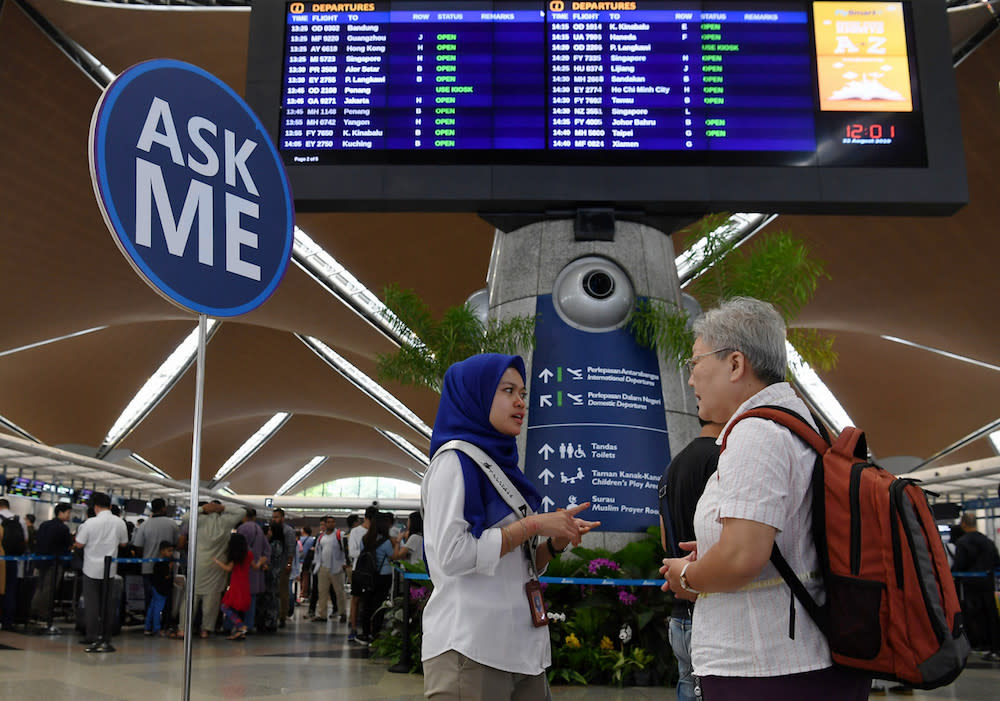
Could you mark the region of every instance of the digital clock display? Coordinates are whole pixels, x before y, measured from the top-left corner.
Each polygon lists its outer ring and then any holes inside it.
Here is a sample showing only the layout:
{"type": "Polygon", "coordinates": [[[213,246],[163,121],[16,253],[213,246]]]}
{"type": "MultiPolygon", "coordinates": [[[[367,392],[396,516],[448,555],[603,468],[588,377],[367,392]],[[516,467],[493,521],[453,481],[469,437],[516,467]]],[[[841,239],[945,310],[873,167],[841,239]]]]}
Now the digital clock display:
{"type": "Polygon", "coordinates": [[[903,2],[670,2],[651,0],[596,2],[503,0],[409,1],[370,2],[293,2],[286,4],[286,32],[278,145],[287,163],[662,163],[694,165],[839,165],[859,162],[892,166],[921,166],[927,163],[915,63],[908,49],[909,19],[903,2]],[[869,113],[899,113],[898,123],[871,122],[869,113]]]}

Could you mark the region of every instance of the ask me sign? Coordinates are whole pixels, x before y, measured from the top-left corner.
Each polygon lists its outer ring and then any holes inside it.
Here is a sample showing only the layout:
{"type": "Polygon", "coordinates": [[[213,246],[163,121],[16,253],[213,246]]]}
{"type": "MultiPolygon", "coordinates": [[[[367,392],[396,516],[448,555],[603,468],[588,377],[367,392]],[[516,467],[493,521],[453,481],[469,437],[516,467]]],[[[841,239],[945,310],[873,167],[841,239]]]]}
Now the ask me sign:
{"type": "Polygon", "coordinates": [[[170,301],[196,313],[229,318],[249,311],[263,303],[277,287],[287,267],[293,242],[294,214],[289,186],[281,160],[258,118],[230,87],[197,66],[173,60],[163,59],[141,63],[126,70],[108,86],[95,109],[90,132],[90,166],[97,200],[115,241],[140,276],[170,301]]]}

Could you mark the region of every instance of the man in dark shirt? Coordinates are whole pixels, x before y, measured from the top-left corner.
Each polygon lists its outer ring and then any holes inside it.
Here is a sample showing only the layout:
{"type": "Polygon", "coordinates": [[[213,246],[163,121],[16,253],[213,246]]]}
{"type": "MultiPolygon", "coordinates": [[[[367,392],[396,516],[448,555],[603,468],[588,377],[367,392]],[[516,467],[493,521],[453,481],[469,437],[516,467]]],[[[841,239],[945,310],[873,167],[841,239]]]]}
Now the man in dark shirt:
{"type": "MultiPolygon", "coordinates": [[[[716,440],[724,426],[720,424],[706,422],[699,419],[702,426],[701,433],[670,461],[659,482],[659,497],[661,524],[661,543],[669,558],[683,557],[686,553],[679,548],[678,543],[695,540],[694,523],[695,510],[709,477],[716,471],[720,452],[716,440]]],[[[674,603],[668,630],[671,646],[678,664],[679,676],[677,687],[677,701],[695,701],[695,697],[690,650],[693,603],[677,598],[674,603]]]]}
{"type": "Polygon", "coordinates": [[[1000,566],[1000,555],[994,542],[976,529],[975,513],[967,512],[961,516],[960,526],[964,534],[957,540],[953,566],[953,572],[984,572],[984,576],[959,578],[963,612],[970,641],[974,647],[989,647],[984,660],[1000,663],[1000,621],[995,598],[995,572],[1000,566]]]}
{"type": "MultiPolygon", "coordinates": [[[[35,554],[59,557],[70,553],[74,540],[67,525],[73,508],[67,503],[55,504],[53,519],[44,522],[38,527],[35,540],[35,554]]],[[[31,614],[37,618],[47,621],[51,615],[51,609],[56,587],[61,579],[65,563],[57,559],[34,561],[39,574],[38,586],[31,602],[31,614]]]]}

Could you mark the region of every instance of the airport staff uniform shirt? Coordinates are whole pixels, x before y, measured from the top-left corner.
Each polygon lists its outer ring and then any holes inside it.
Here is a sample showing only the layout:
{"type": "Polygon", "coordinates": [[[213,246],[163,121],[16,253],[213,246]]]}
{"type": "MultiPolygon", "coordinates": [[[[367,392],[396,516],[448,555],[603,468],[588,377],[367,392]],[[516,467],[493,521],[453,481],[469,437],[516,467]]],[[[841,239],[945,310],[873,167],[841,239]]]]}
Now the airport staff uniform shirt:
{"type": "Polygon", "coordinates": [[[524,588],[529,579],[528,564],[521,547],[501,558],[501,528],[518,520],[513,513],[484,531],[478,539],[473,536],[464,517],[465,483],[457,451],[448,450],[434,459],[425,477],[422,491],[425,515],[424,548],[434,588],[423,615],[422,661],[426,661],[452,649],[481,664],[503,671],[534,676],[543,673],[551,662],[549,627],[534,627],[524,588]]]}
{"type": "MultiPolygon", "coordinates": [[[[109,509],[100,511],[97,515],[87,520],[79,526],[76,536],[76,541],[84,546],[83,574],[92,579],[102,579],[104,575],[104,560],[106,556],[117,557],[119,545],[128,542],[128,532],[124,521],[116,516],[109,509]]],[[[117,568],[116,563],[112,562],[110,568],[110,577],[115,577],[117,568]]]]}

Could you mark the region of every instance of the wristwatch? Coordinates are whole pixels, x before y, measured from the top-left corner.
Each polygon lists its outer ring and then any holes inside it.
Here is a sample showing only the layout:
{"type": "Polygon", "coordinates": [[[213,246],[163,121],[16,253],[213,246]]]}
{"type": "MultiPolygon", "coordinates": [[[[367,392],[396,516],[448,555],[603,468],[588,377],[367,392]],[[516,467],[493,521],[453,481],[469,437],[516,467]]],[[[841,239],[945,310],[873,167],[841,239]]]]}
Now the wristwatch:
{"type": "Polygon", "coordinates": [[[689,562],[684,565],[681,571],[679,578],[681,588],[690,593],[695,594],[700,594],[701,592],[689,586],[686,576],[686,569],[693,563],[689,562]]]}
{"type": "Polygon", "coordinates": [[[552,558],[554,558],[560,554],[564,553],[568,547],[568,546],[561,549],[556,548],[551,537],[546,539],[546,546],[552,558]]]}

